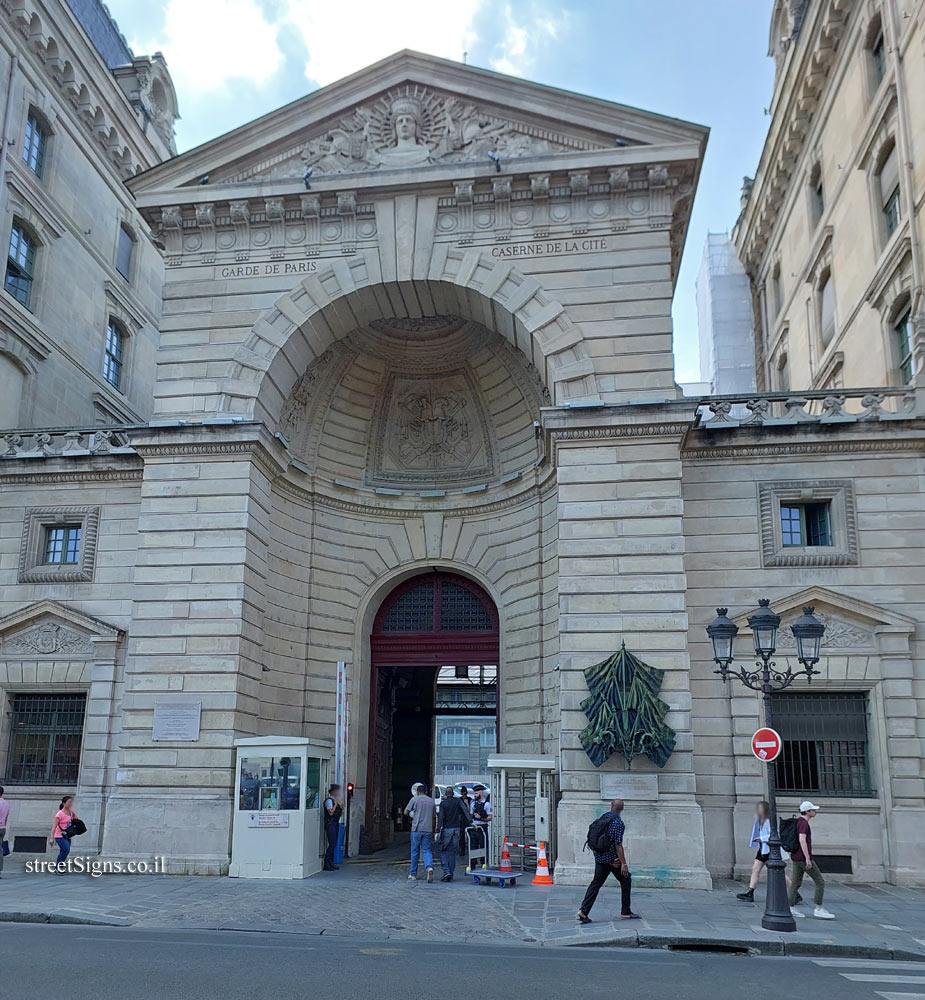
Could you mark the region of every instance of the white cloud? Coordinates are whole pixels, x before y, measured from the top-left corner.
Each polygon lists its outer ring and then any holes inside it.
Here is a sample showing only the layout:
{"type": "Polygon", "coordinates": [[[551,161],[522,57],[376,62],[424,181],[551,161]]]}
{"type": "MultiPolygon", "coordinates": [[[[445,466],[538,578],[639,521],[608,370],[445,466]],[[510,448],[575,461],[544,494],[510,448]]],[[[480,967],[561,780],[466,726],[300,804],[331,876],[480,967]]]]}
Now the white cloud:
{"type": "Polygon", "coordinates": [[[402,49],[408,48],[459,61],[477,40],[473,26],[476,16],[488,0],[458,0],[454,3],[435,3],[431,0],[404,0],[386,4],[378,0],[347,0],[343,3],[314,0],[289,0],[287,18],[302,32],[309,55],[305,70],[305,77],[324,86],[402,49]]]}
{"type": "MultiPolygon", "coordinates": [[[[182,105],[185,93],[201,93],[221,90],[229,79],[245,79],[259,86],[269,80],[278,69],[283,57],[277,43],[277,27],[267,21],[259,6],[252,0],[168,0],[164,9],[165,22],[162,35],[155,38],[130,41],[137,54],[163,50],[182,105]]],[[[131,32],[131,24],[123,25],[131,32]]]]}
{"type": "Polygon", "coordinates": [[[406,47],[460,62],[467,51],[470,62],[479,63],[475,49],[492,69],[520,76],[536,63],[543,48],[559,34],[568,14],[552,14],[541,1],[496,4],[496,0],[458,0],[452,4],[430,0],[340,0],[281,0],[270,5],[254,0],[162,0],[164,23],[150,38],[132,31],[132,13],[136,0],[111,0],[137,54],[163,50],[178,91],[181,106],[192,97],[221,91],[229,80],[239,79],[251,82],[258,91],[280,68],[285,58],[278,40],[282,33],[297,32],[309,53],[304,72],[307,79],[324,86],[406,47]],[[476,28],[477,18],[492,34],[479,38],[476,28]]]}

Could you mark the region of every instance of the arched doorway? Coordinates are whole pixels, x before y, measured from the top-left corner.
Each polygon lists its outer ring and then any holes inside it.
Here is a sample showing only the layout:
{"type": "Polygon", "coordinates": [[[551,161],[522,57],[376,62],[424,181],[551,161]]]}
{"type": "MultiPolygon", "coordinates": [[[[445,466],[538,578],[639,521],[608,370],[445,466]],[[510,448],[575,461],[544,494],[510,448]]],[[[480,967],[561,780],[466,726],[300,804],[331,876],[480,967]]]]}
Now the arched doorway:
{"type": "Polygon", "coordinates": [[[397,809],[405,805],[412,781],[459,781],[474,776],[497,745],[497,671],[499,655],[498,613],[489,595],[473,581],[456,574],[435,571],[405,580],[385,598],[375,618],[371,638],[371,673],[366,821],[361,851],[378,850],[390,841],[397,809]]]}

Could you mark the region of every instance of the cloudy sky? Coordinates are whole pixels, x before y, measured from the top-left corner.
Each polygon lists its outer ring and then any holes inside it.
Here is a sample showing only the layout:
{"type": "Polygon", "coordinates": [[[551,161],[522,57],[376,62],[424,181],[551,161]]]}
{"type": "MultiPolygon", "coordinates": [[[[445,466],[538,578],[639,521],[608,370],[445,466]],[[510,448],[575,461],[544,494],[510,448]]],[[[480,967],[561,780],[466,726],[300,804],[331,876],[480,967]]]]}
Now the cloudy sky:
{"type": "Polygon", "coordinates": [[[770,103],[773,67],[767,56],[770,0],[453,0],[201,0],[108,0],[109,8],[136,54],[164,53],[177,88],[182,118],[177,129],[178,146],[183,151],[405,47],[469,63],[707,125],[712,131],[674,304],[677,379],[688,382],[699,379],[694,284],[707,231],[729,231],[737,216],[742,176],[754,173],[768,121],[763,109],[770,103]]]}

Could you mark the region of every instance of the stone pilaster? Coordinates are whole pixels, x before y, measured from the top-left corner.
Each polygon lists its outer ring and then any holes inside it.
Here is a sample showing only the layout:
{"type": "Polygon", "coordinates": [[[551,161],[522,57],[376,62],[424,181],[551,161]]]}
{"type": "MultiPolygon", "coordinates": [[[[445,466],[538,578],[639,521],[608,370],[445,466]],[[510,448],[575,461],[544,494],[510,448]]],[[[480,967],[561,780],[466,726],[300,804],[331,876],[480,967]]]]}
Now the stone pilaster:
{"type": "Polygon", "coordinates": [[[561,733],[561,799],[558,809],[557,881],[572,885],[589,879],[593,858],[582,849],[589,823],[608,806],[601,794],[601,773],[655,776],[649,784],[657,798],[626,798],[627,850],[637,883],[709,888],[710,879],[705,867],[702,814],[694,795],[689,670],[682,514],[680,443],[694,416],[689,402],[544,410],[543,422],[555,448],[559,495],[559,609],[561,733]],[[615,755],[597,770],[580,745],[579,734],[588,722],[579,705],[588,693],[583,671],[620,648],[621,641],[642,660],[666,672],[660,696],[671,708],[666,720],[677,733],[676,751],[661,771],[646,758],[636,759],[628,773],[621,755],[615,755]]]}
{"type": "Polygon", "coordinates": [[[256,735],[259,713],[271,479],[285,466],[281,447],[257,424],[224,424],[146,429],[132,443],[145,460],[132,618],[123,706],[123,729],[115,788],[108,805],[104,849],[108,856],[148,854],[154,844],[173,870],[218,871],[228,860],[235,737],[256,735]],[[196,742],[152,742],[153,705],[160,701],[202,702],[201,729],[196,742]]]}

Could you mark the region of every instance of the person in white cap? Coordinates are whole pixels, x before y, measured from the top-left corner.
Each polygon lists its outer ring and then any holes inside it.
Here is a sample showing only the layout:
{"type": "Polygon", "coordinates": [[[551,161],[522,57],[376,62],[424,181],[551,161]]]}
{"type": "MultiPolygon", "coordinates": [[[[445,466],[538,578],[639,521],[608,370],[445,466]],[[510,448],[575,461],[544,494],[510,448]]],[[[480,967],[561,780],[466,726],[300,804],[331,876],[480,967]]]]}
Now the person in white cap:
{"type": "Polygon", "coordinates": [[[796,898],[803,881],[804,875],[808,874],[815,883],[814,898],[814,917],[821,919],[834,919],[834,915],[823,907],[825,882],[822,874],[813,857],[810,820],[815,817],[820,807],[805,799],[800,805],[800,816],[796,821],[796,829],[799,845],[791,854],[793,866],[792,880],[789,893],[789,902],[793,916],[801,917],[806,915],[795,908],[796,898]]]}

